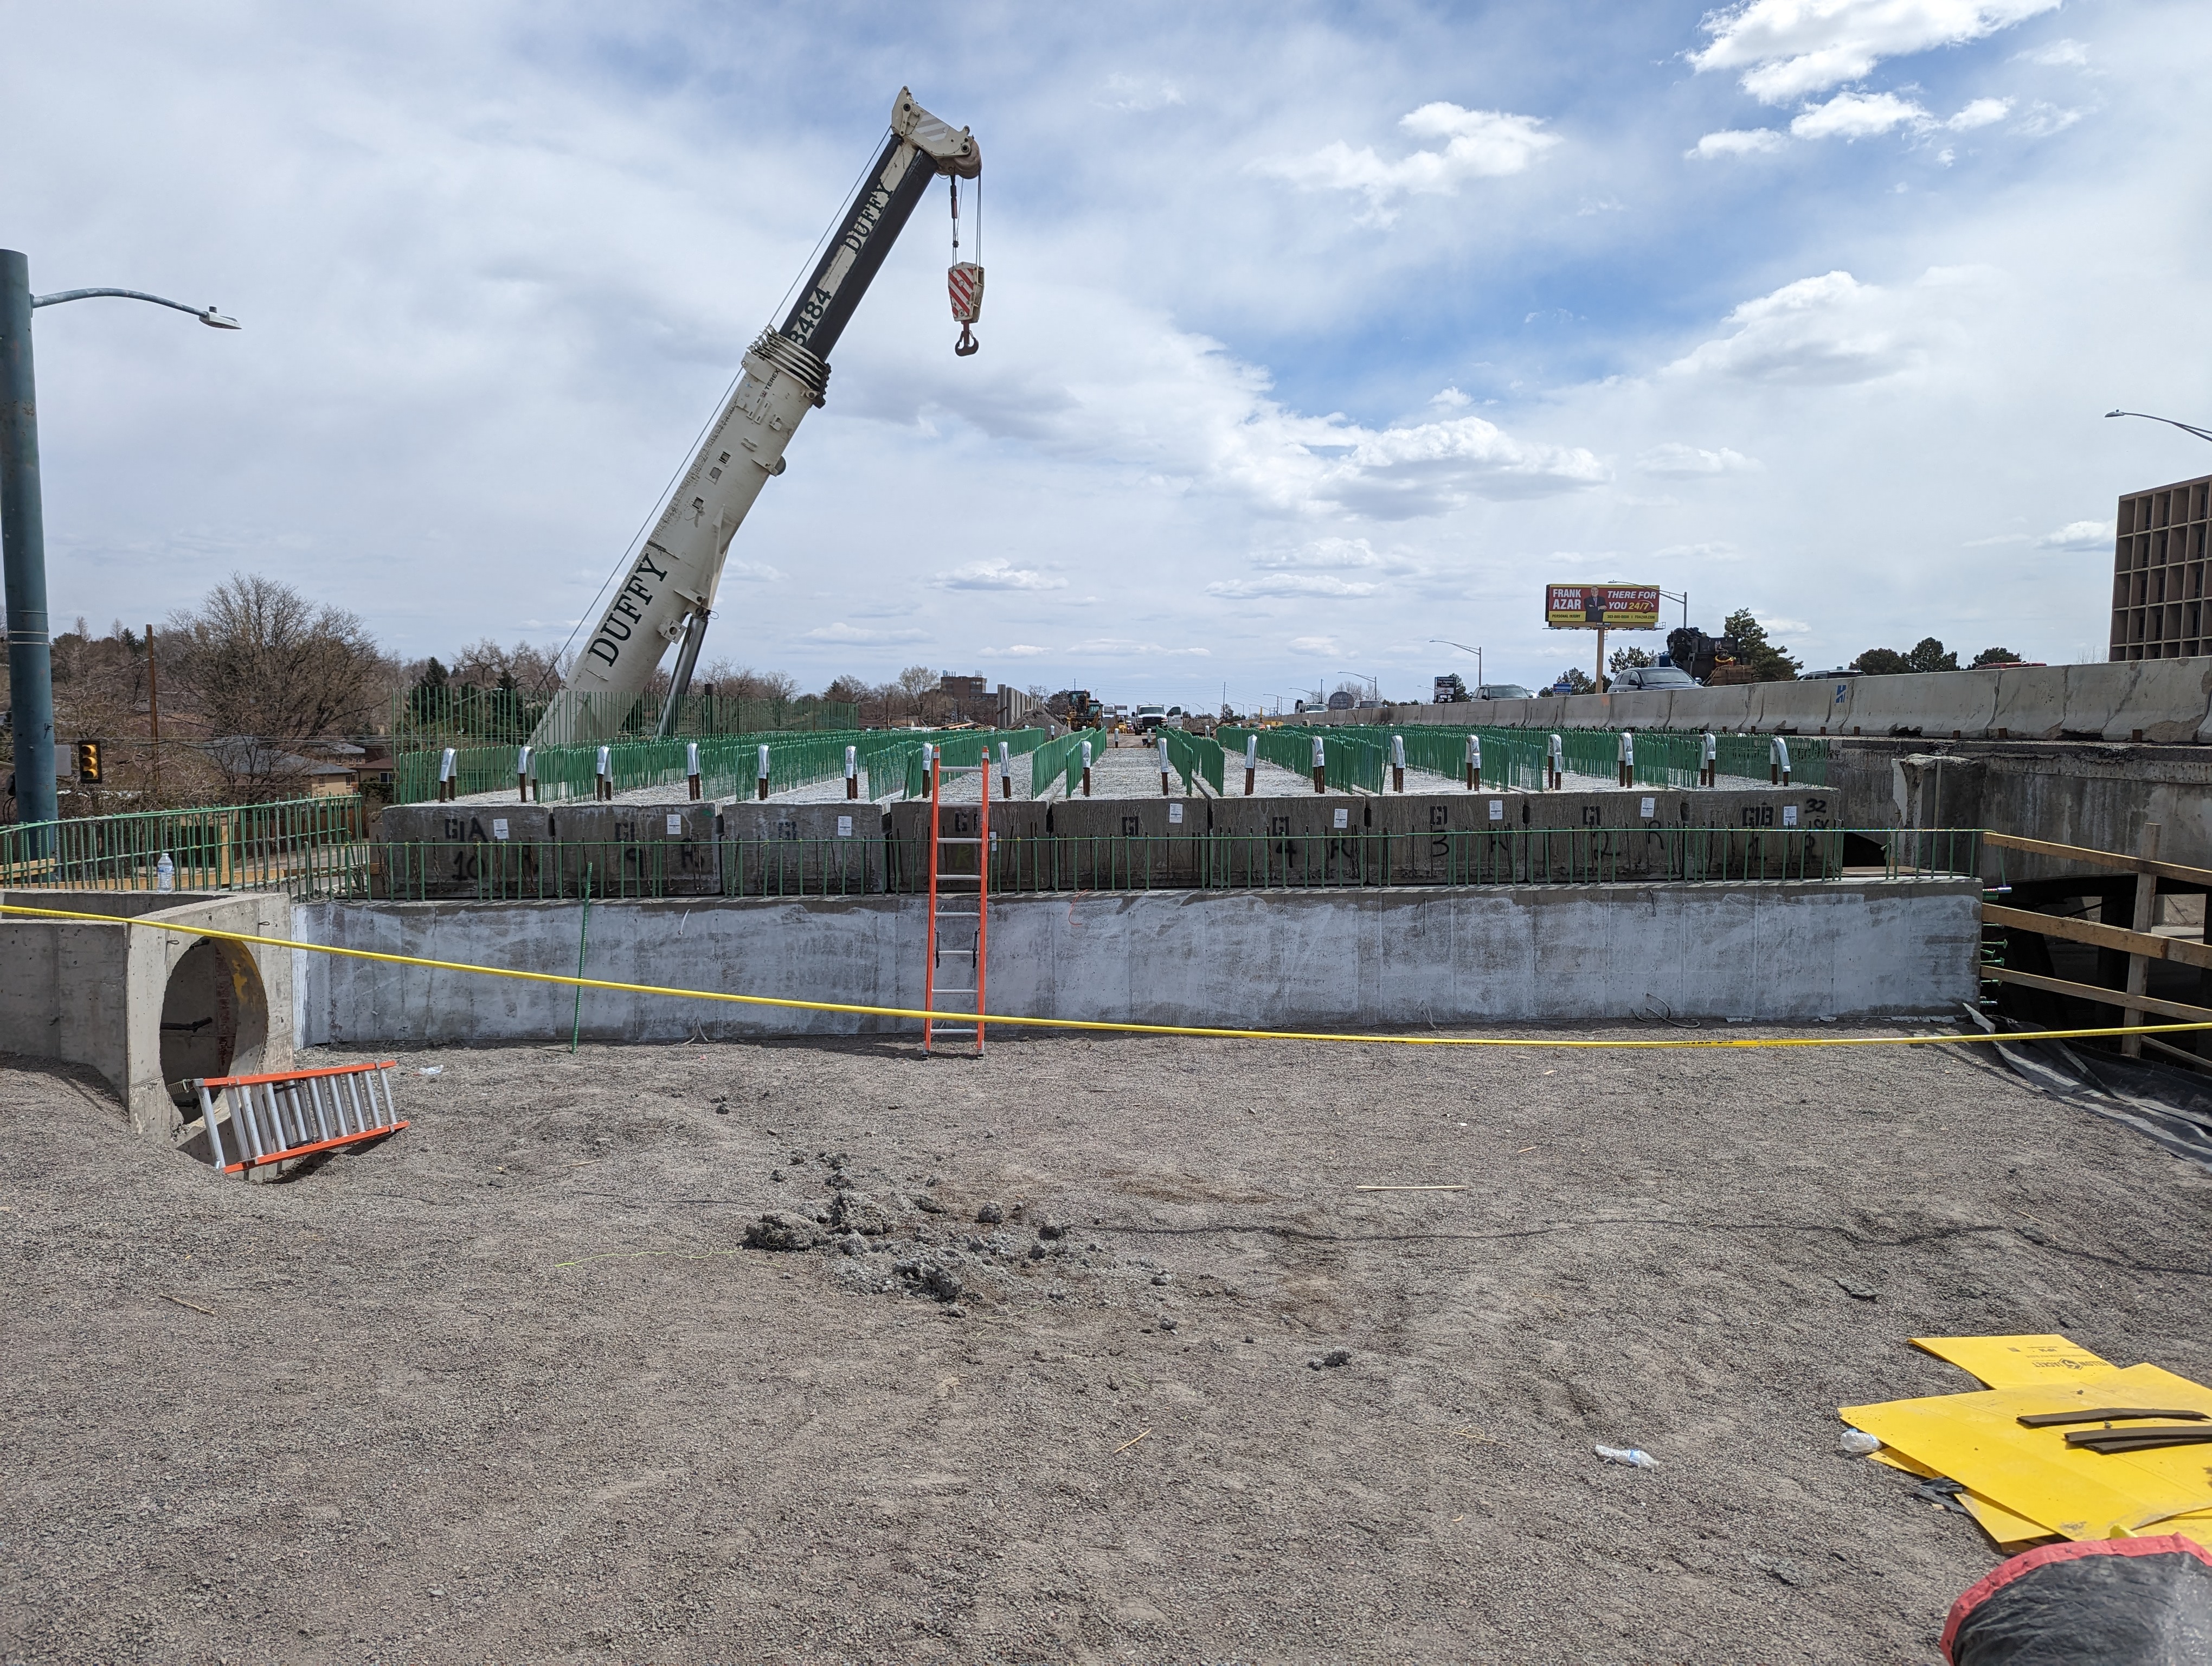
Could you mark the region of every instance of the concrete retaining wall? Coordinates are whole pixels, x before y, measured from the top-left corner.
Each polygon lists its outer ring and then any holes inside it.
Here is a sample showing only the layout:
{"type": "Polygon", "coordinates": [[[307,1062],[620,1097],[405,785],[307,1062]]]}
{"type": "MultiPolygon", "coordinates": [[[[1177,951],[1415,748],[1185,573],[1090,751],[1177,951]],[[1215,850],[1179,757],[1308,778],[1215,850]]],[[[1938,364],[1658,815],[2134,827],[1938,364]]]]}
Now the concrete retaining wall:
{"type": "Polygon", "coordinates": [[[281,895],[40,891],[8,891],[13,904],[111,915],[115,923],[0,916],[0,1050],[86,1065],[99,1072],[123,1103],[133,1130],[143,1138],[174,1145],[184,1134],[185,1119],[169,1085],[188,1078],[288,1069],[292,1065],[295,955],[282,949],[222,943],[176,932],[126,927],[123,919],[151,917],[250,934],[284,936],[290,924],[290,905],[281,895]]]}
{"type": "MultiPolygon", "coordinates": [[[[1291,1029],[1618,1020],[1662,1003],[1677,1016],[1785,1022],[1938,1010],[1978,994],[1979,887],[1970,880],[1752,885],[1572,885],[1292,893],[1176,891],[1114,896],[1007,897],[993,904],[989,990],[994,1010],[1048,1017],[1291,1029]]],[[[896,1006],[920,1004],[926,912],[921,899],[887,897],[830,900],[711,899],[599,904],[592,910],[589,975],[614,980],[896,1006]]],[[[574,997],[566,988],[298,954],[301,1037],[344,1044],[553,1041],[568,1036],[574,997]]],[[[297,905],[293,930],[301,940],[540,971],[574,973],[580,913],[575,904],[428,903],[297,905]]],[[[902,1030],[905,1022],[586,991],[583,1032],[615,1042],[902,1030]]]]}
{"type": "MultiPolygon", "coordinates": [[[[1541,728],[1584,727],[1923,737],[1926,739],[2095,739],[2155,743],[2212,743],[2212,657],[2033,667],[1614,694],[1391,708],[1390,723],[1541,728]]],[[[1380,714],[1373,711],[1304,714],[1298,721],[1310,723],[1376,722],[1380,714]]]]}

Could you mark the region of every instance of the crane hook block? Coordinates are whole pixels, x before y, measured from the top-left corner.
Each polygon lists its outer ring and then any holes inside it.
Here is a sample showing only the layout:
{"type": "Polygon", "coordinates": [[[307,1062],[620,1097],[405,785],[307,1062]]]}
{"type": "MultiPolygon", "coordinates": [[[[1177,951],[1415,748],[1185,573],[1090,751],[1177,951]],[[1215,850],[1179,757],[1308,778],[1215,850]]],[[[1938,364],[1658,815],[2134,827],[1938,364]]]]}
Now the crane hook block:
{"type": "Polygon", "coordinates": [[[980,349],[969,326],[980,319],[984,289],[985,274],[981,264],[963,262],[953,264],[948,271],[948,289],[953,319],[963,325],[960,339],[954,350],[960,356],[971,356],[980,349]]]}

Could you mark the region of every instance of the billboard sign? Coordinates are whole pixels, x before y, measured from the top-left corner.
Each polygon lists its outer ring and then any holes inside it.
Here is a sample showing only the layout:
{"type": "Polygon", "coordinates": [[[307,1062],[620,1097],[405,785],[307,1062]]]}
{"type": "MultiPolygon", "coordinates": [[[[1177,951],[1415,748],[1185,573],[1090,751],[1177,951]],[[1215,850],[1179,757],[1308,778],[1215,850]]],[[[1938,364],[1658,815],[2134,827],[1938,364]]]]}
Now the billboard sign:
{"type": "Polygon", "coordinates": [[[1662,594],[1657,587],[1610,585],[1549,585],[1546,595],[1547,625],[1551,628],[1575,628],[1645,629],[1658,629],[1662,594]]]}

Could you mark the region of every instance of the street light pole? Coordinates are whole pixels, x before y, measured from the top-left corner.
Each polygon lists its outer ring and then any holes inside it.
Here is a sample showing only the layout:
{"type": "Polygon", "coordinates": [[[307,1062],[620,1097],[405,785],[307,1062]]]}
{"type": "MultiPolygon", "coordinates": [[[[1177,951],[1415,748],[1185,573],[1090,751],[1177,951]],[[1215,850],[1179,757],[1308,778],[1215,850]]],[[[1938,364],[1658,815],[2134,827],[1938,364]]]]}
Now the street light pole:
{"type": "MultiPolygon", "coordinates": [[[[57,816],[50,640],[45,568],[27,260],[19,251],[0,251],[0,555],[3,555],[9,665],[17,818],[22,823],[52,823],[57,816]]],[[[30,855],[46,854],[42,842],[30,855]]]]}
{"type": "Polygon", "coordinates": [[[1454,647],[1474,654],[1478,659],[1478,686],[1484,686],[1486,682],[1483,670],[1483,648],[1479,646],[1470,647],[1449,639],[1428,639],[1432,642],[1454,647]]]}
{"type": "Polygon", "coordinates": [[[2120,417],[2134,417],[2161,423],[2174,427],[2201,439],[2212,441],[2212,432],[2189,423],[2147,413],[2132,412],[2116,409],[2105,414],[2107,418],[2120,417]]]}
{"type": "MultiPolygon", "coordinates": [[[[17,820],[25,824],[52,824],[58,819],[51,656],[31,324],[35,307],[97,296],[134,299],[187,313],[210,327],[234,330],[240,326],[210,306],[201,309],[141,291],[108,288],[82,289],[34,297],[30,294],[27,257],[21,252],[0,249],[0,554],[3,556],[17,820]]],[[[32,856],[47,854],[51,831],[33,836],[32,856]]]]}

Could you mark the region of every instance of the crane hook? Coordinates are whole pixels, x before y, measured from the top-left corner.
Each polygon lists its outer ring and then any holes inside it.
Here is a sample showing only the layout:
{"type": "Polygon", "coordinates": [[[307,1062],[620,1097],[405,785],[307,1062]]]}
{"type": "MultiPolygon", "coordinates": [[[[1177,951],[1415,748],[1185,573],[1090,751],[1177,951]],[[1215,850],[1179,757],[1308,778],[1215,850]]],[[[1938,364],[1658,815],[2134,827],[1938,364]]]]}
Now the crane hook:
{"type": "Polygon", "coordinates": [[[953,348],[957,356],[963,357],[972,356],[980,350],[980,343],[973,337],[970,326],[963,321],[959,340],[953,348]]]}

